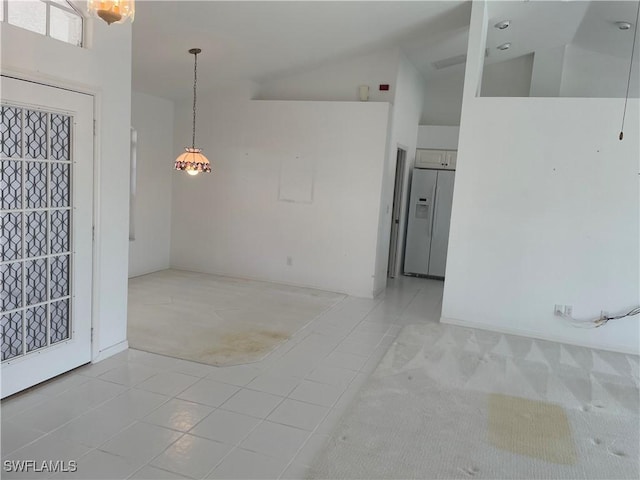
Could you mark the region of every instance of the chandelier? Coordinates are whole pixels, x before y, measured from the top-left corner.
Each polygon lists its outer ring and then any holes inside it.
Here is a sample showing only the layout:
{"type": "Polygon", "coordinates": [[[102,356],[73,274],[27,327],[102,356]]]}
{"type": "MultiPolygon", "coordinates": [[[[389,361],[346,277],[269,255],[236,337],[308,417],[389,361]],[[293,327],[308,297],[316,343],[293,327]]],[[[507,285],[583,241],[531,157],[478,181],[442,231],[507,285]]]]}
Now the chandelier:
{"type": "Polygon", "coordinates": [[[108,24],[117,23],[123,23],[129,17],[133,23],[135,12],[135,0],[88,0],[87,6],[89,13],[102,19],[108,24]]]}
{"type": "Polygon", "coordinates": [[[193,112],[192,135],[192,147],[185,147],[185,152],[178,157],[175,162],[175,169],[185,171],[191,175],[196,175],[200,172],[211,173],[210,161],[202,154],[201,149],[195,147],[196,113],[196,98],[197,76],[197,56],[202,50],[198,48],[191,48],[189,53],[194,55],[194,74],[193,97],[193,112]]]}

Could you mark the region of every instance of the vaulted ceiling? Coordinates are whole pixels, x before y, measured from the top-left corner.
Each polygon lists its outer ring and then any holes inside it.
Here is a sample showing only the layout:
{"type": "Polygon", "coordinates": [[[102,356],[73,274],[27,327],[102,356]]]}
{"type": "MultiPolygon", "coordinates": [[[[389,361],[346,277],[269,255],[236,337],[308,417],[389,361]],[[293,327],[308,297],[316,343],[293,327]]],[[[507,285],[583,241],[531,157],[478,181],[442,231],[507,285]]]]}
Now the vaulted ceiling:
{"type": "MultiPolygon", "coordinates": [[[[172,99],[188,96],[192,73],[193,57],[186,52],[191,47],[202,47],[199,68],[207,82],[201,88],[210,88],[243,80],[260,82],[315,68],[325,63],[390,47],[399,47],[426,78],[449,73],[464,66],[435,69],[433,62],[466,54],[471,6],[471,1],[286,1],[282,2],[262,1],[138,1],[133,31],[133,89],[172,99]]],[[[635,1],[531,1],[493,1],[488,4],[490,25],[501,19],[512,19],[512,25],[505,31],[488,28],[488,63],[498,62],[541,49],[573,43],[584,48],[628,58],[633,31],[622,32],[614,26],[617,20],[635,21],[635,1]],[[512,49],[498,53],[493,47],[507,41],[512,42],[512,49]]]]}
{"type": "MultiPolygon", "coordinates": [[[[436,46],[468,30],[471,3],[458,1],[392,1],[359,2],[333,1],[305,2],[299,1],[285,2],[143,1],[137,3],[136,19],[133,25],[133,89],[168,98],[177,98],[189,93],[188,86],[191,80],[193,58],[186,51],[193,46],[202,48],[199,65],[210,87],[240,80],[261,81],[319,66],[323,63],[392,46],[406,46],[408,53],[420,54],[420,60],[429,50],[435,61],[441,53],[436,46]]],[[[466,37],[454,47],[466,51],[466,37]]]]}

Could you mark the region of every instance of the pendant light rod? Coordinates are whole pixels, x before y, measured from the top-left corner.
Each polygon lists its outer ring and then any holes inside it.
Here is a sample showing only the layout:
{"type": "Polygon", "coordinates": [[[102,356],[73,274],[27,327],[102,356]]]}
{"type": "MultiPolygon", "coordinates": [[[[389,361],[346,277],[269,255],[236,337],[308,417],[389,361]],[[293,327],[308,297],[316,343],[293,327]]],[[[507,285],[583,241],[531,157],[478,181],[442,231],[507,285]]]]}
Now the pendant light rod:
{"type": "Polygon", "coordinates": [[[197,84],[197,55],[203,51],[199,48],[193,48],[189,50],[189,53],[194,55],[194,74],[193,97],[193,115],[192,138],[192,148],[195,148],[195,143],[196,121],[196,106],[197,84]]]}
{"type": "Polygon", "coordinates": [[[639,0],[637,8],[636,17],[633,40],[629,70],[628,79],[624,105],[622,121],[621,130],[619,136],[619,140],[623,140],[624,133],[623,135],[628,100],[629,96],[629,92],[632,73],[632,69],[637,35],[638,29],[638,23],[640,16],[640,0],[639,0]]]}
{"type": "Polygon", "coordinates": [[[200,173],[211,173],[211,166],[209,161],[199,148],[195,147],[196,123],[197,87],[197,55],[203,51],[199,48],[193,48],[188,50],[189,53],[194,55],[194,71],[193,94],[193,110],[192,133],[192,146],[185,148],[185,153],[181,154],[175,161],[174,166],[176,170],[184,171],[190,175],[194,176],[200,173]]]}

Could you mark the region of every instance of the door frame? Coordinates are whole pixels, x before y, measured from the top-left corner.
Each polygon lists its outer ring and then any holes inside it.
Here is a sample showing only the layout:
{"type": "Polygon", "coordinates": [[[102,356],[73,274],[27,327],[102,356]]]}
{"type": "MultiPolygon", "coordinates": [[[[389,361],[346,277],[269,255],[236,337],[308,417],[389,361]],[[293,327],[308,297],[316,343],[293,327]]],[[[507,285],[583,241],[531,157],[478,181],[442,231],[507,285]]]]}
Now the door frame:
{"type": "Polygon", "coordinates": [[[100,360],[99,337],[100,328],[99,305],[100,277],[100,266],[98,253],[101,245],[100,212],[100,195],[101,165],[100,150],[101,130],[100,126],[102,95],[101,88],[29,70],[2,67],[1,75],[6,77],[69,91],[93,97],[93,178],[92,239],[92,262],[91,323],[91,364],[100,360]]]}
{"type": "Polygon", "coordinates": [[[408,148],[398,144],[396,148],[396,159],[393,198],[392,203],[391,222],[387,274],[387,278],[395,278],[399,272],[399,265],[402,257],[399,246],[404,242],[400,242],[403,205],[405,193],[405,181],[407,157],[408,148]]]}

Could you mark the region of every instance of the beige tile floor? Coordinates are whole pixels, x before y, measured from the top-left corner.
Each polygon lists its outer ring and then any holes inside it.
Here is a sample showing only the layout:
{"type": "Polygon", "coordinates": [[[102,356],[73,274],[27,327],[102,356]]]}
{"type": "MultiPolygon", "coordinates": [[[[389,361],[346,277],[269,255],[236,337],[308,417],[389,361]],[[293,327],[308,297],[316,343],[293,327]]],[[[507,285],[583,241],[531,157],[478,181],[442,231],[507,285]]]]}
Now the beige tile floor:
{"type": "Polygon", "coordinates": [[[129,349],[100,363],[84,366],[1,403],[2,437],[1,453],[3,462],[22,460],[76,460],[78,469],[76,473],[26,475],[3,471],[2,478],[108,478],[112,479],[211,478],[301,478],[358,390],[374,369],[403,325],[438,321],[441,307],[442,282],[403,277],[391,283],[383,296],[372,300],[348,297],[323,314],[260,362],[232,367],[216,367],[129,349]]]}

